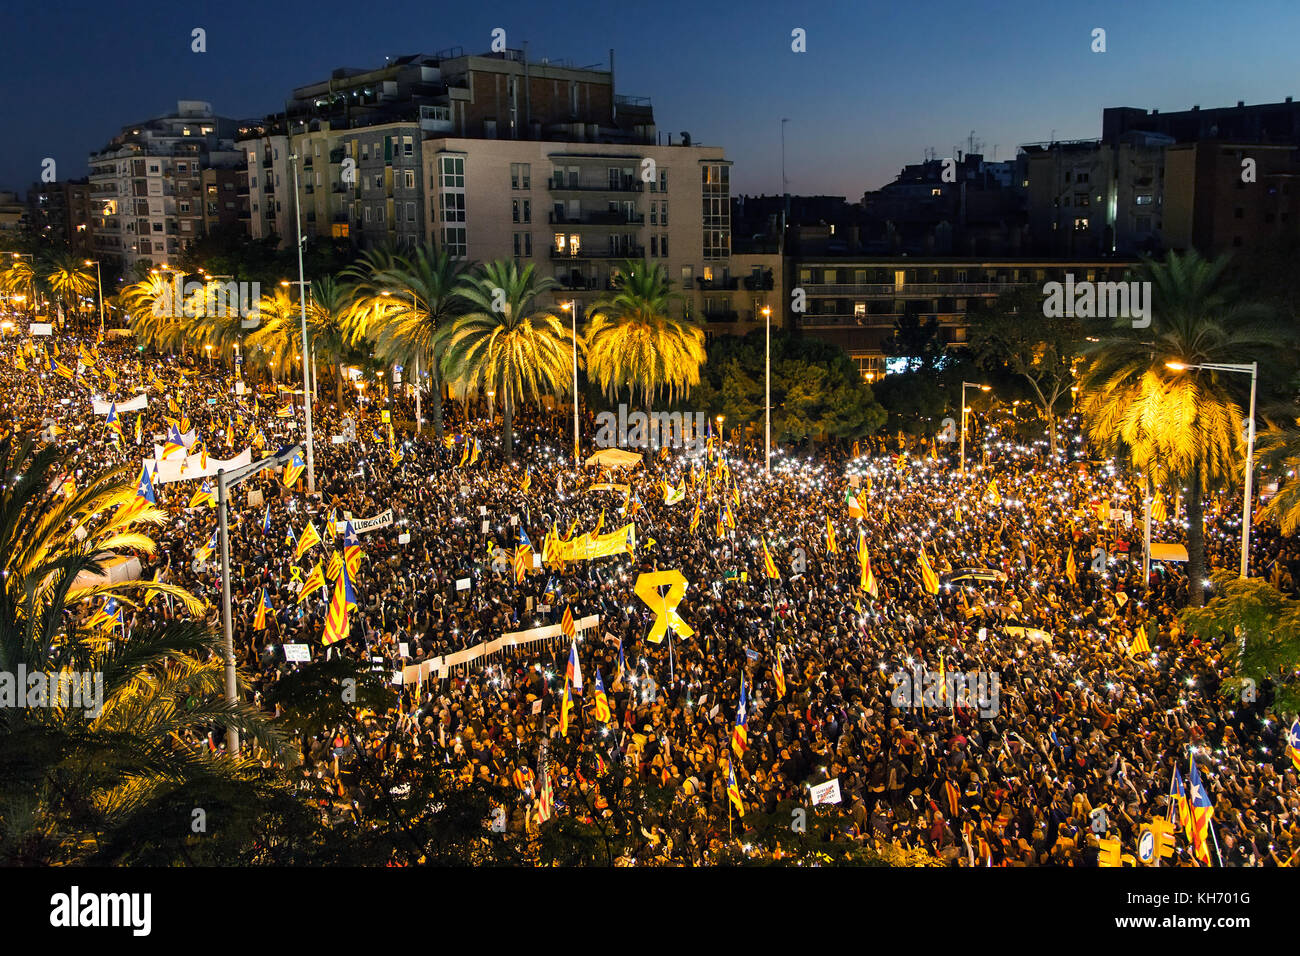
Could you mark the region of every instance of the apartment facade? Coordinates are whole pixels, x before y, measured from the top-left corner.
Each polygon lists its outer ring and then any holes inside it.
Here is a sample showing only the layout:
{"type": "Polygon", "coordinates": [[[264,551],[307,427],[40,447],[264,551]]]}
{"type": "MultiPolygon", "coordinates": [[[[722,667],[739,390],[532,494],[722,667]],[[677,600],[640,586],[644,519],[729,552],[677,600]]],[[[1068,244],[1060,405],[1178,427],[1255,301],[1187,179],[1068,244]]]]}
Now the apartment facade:
{"type": "Polygon", "coordinates": [[[85,179],[50,183],[33,183],[27,193],[27,224],[29,232],[35,236],[54,242],[67,242],[74,254],[89,257],[94,251],[89,181],[85,179]]]}
{"type": "Polygon", "coordinates": [[[1289,145],[1233,144],[1213,140],[1169,146],[1165,154],[1165,239],[1170,248],[1180,250],[1195,248],[1210,258],[1281,240],[1285,236],[1294,235],[1300,220],[1300,149],[1289,145]]]}
{"type": "Polygon", "coordinates": [[[233,148],[238,125],[231,119],[217,116],[208,102],[179,100],[176,112],[124,127],[108,146],[90,156],[90,192],[93,208],[93,233],[95,254],[120,259],[125,269],[158,265],[183,252],[205,229],[203,170],[215,168],[232,169],[244,165],[244,155],[233,148]]]}
{"type": "Polygon", "coordinates": [[[967,313],[979,303],[987,303],[1015,287],[1041,287],[1048,281],[1064,281],[1068,272],[1077,281],[1118,281],[1134,262],[1102,258],[1066,260],[1056,259],[872,258],[846,257],[801,260],[791,264],[791,292],[801,288],[807,311],[788,315],[799,330],[843,348],[857,365],[864,379],[871,382],[890,371],[887,344],[900,317],[914,315],[925,321],[936,317],[944,345],[960,347],[968,343],[967,313]]]}

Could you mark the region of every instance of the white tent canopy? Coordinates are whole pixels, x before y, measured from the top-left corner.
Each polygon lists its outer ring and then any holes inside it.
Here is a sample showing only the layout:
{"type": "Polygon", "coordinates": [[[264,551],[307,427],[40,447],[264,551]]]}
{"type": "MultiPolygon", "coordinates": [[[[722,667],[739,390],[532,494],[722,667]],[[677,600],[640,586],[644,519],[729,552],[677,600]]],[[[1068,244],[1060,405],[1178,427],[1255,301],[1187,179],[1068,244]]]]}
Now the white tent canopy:
{"type": "Polygon", "coordinates": [[[586,465],[598,465],[604,468],[629,468],[640,464],[642,460],[642,454],[616,448],[607,448],[599,451],[589,457],[586,461],[586,465]]]}

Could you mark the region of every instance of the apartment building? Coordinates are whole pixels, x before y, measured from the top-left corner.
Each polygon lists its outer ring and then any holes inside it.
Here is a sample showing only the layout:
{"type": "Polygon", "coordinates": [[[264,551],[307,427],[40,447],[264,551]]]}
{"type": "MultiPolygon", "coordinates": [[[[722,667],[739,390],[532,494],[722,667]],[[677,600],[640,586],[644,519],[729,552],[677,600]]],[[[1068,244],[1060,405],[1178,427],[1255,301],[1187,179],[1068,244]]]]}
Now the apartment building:
{"type": "Polygon", "coordinates": [[[1169,248],[1180,250],[1194,248],[1209,257],[1245,250],[1295,235],[1300,219],[1300,149],[1290,145],[1236,144],[1228,142],[1206,141],[1170,145],[1165,152],[1165,241],[1169,248]]]}
{"type": "Polygon", "coordinates": [[[1130,260],[1096,258],[1071,260],[1047,259],[888,258],[845,257],[801,260],[792,264],[792,288],[804,291],[807,311],[790,316],[799,330],[843,348],[856,363],[865,380],[872,381],[890,371],[890,356],[884,346],[903,315],[917,315],[923,322],[937,317],[943,343],[953,347],[967,343],[967,312],[979,302],[988,302],[1016,286],[1041,288],[1048,281],[1064,281],[1068,272],[1078,281],[1118,281],[1134,263],[1130,260]]]}
{"type": "Polygon", "coordinates": [[[27,226],[29,234],[54,243],[66,242],[75,254],[89,257],[94,251],[89,180],[81,179],[50,183],[33,183],[27,193],[27,226]]]}
{"type": "Polygon", "coordinates": [[[754,293],[774,292],[780,263],[745,262],[736,273],[731,262],[730,165],[722,149],[658,134],[649,100],[615,93],[612,50],[608,70],[548,59],[530,60],[522,49],[474,56],[455,48],[437,54],[399,57],[374,70],[336,69],[329,79],[293,90],[284,112],[239,141],[247,165],[250,234],[291,240],[299,206],[304,236],[345,238],[361,249],[390,244],[402,249],[430,241],[471,262],[513,257],[561,283],[563,298],[584,306],[610,289],[612,268],[625,258],[643,258],[663,265],[683,295],[682,312],[727,326],[755,314],[754,293]],[[299,193],[293,194],[295,155],[299,193]]]}
{"type": "Polygon", "coordinates": [[[1022,147],[1027,157],[1030,208],[1029,227],[1034,248],[1041,253],[1064,256],[1135,255],[1157,253],[1164,245],[1164,150],[1174,142],[1167,135],[1132,130],[1121,135],[1116,143],[1094,140],[1029,144],[1022,147]]]}
{"type": "Polygon", "coordinates": [[[208,169],[230,169],[244,165],[244,154],[234,149],[237,124],[232,119],[216,116],[210,103],[199,101],[178,101],[176,112],[127,126],[103,149],[90,155],[90,191],[93,208],[93,231],[95,254],[120,259],[125,269],[158,265],[184,251],[205,229],[205,196],[203,172],[208,169]]]}

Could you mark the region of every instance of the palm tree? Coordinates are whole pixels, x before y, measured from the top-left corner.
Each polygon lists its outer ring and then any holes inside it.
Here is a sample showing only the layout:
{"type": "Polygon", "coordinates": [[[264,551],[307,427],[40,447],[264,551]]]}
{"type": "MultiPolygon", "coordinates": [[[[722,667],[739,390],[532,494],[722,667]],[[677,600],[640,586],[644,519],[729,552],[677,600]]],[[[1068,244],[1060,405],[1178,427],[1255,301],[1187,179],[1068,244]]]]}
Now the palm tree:
{"type": "Polygon", "coordinates": [[[639,393],[648,405],[657,392],[666,389],[671,403],[679,392],[684,396],[700,381],[700,368],[705,360],[704,333],[693,321],[671,317],[669,312],[679,296],[671,291],[672,283],[661,266],[628,259],[619,268],[614,295],[596,302],[590,310],[586,331],[588,371],[611,399],[624,387],[635,397],[639,393]]]}
{"type": "Polygon", "coordinates": [[[1262,510],[1263,517],[1277,522],[1283,535],[1292,535],[1300,525],[1300,479],[1294,476],[1300,476],[1300,416],[1293,411],[1291,415],[1291,421],[1283,425],[1273,425],[1261,434],[1257,448],[1258,463],[1261,469],[1272,469],[1276,474],[1292,476],[1284,482],[1280,482],[1278,491],[1262,510]]]}
{"type": "Polygon", "coordinates": [[[172,283],[169,275],[158,272],[150,272],[142,279],[123,288],[120,294],[120,301],[128,316],[128,324],[137,340],[156,349],[173,348],[184,339],[187,329],[178,305],[172,303],[172,283]]]}
{"type": "Polygon", "coordinates": [[[1137,278],[1152,283],[1151,329],[1133,329],[1127,319],[1085,350],[1086,364],[1080,379],[1081,410],[1090,439],[1105,452],[1126,452],[1136,468],[1166,475],[1189,486],[1187,514],[1190,592],[1197,607],[1204,601],[1205,562],[1203,497],[1211,488],[1242,477],[1241,407],[1233,400],[1239,383],[1223,373],[1189,368],[1177,372],[1169,366],[1240,363],[1275,350],[1286,333],[1264,306],[1229,301],[1220,281],[1228,258],[1207,261],[1193,251],[1181,256],[1171,251],[1162,262],[1144,260],[1137,278]]]}
{"type": "Polygon", "coordinates": [[[23,258],[13,258],[0,274],[0,289],[12,298],[21,296],[30,315],[34,315],[37,305],[37,296],[41,288],[41,281],[30,261],[23,258]]]}
{"type": "Polygon", "coordinates": [[[66,315],[79,315],[81,298],[92,293],[96,288],[96,277],[85,265],[83,260],[69,252],[61,252],[53,255],[43,264],[40,271],[52,296],[64,303],[67,308],[66,315]]]}
{"type": "Polygon", "coordinates": [[[505,460],[513,458],[513,413],[521,401],[538,401],[542,394],[566,391],[574,351],[562,319],[551,309],[536,309],[536,297],[558,286],[552,278],[536,278],[531,263],[522,270],[512,261],[497,261],[485,265],[461,283],[458,294],[465,300],[469,311],[438,331],[435,349],[442,353],[441,368],[459,400],[473,399],[486,390],[495,392],[503,411],[505,460]]]}
{"type": "Polygon", "coordinates": [[[113,508],[134,495],[134,482],[123,482],[122,471],[93,474],[80,489],[65,493],[62,479],[80,463],[62,458],[57,448],[9,438],[0,443],[0,571],[0,671],[102,675],[102,710],[55,697],[52,681],[50,707],[0,709],[0,857],[9,862],[76,862],[91,857],[118,826],[137,824],[143,810],[169,797],[236,788],[248,804],[259,790],[260,765],[251,759],[217,759],[188,744],[218,725],[234,726],[251,739],[278,751],[281,739],[251,707],[225,702],[220,639],[200,622],[182,621],[165,626],[106,632],[85,613],[109,597],[126,607],[145,606],[154,594],[167,594],[195,613],[205,605],[179,586],[143,581],[85,584],[103,573],[105,561],[123,550],[154,551],[153,539],[135,527],[165,520],[161,510],[150,508],[134,519],[118,518],[113,508]]]}
{"type": "Polygon", "coordinates": [[[430,244],[417,247],[411,254],[403,256],[386,249],[371,252],[357,265],[346,271],[358,277],[361,286],[373,299],[375,305],[366,334],[374,343],[376,355],[388,365],[400,365],[415,369],[417,434],[422,426],[419,406],[421,370],[427,370],[430,377],[431,416],[436,438],[441,439],[443,432],[442,416],[441,341],[437,333],[466,307],[457,292],[466,265],[430,244]]]}
{"type": "Polygon", "coordinates": [[[246,339],[245,362],[251,367],[260,367],[267,370],[273,382],[289,377],[298,366],[301,341],[300,308],[287,287],[278,286],[268,295],[264,293],[256,306],[256,317],[260,324],[246,339]]]}

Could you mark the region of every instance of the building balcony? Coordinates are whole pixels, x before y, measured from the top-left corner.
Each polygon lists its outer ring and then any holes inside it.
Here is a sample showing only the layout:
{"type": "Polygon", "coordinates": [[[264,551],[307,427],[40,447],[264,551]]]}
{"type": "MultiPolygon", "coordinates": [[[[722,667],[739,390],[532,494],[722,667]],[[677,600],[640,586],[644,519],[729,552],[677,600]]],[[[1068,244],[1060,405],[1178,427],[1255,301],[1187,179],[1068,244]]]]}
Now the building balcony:
{"type": "Polygon", "coordinates": [[[583,214],[575,218],[550,212],[548,216],[548,223],[552,225],[609,226],[643,225],[645,221],[644,214],[636,213],[629,215],[622,212],[595,212],[583,214]]]}
{"type": "Polygon", "coordinates": [[[607,248],[590,247],[581,247],[577,254],[567,251],[561,251],[551,248],[550,257],[553,261],[572,260],[627,259],[625,258],[639,259],[644,257],[644,247],[638,246],[612,251],[607,248]]]}
{"type": "Polygon", "coordinates": [[[341,164],[345,157],[346,150],[340,147],[330,151],[329,156],[329,162],[332,164],[341,164]]]}
{"type": "Polygon", "coordinates": [[[641,181],[633,179],[622,180],[618,184],[606,182],[596,184],[588,183],[574,184],[567,179],[557,180],[552,177],[547,180],[547,187],[551,192],[562,193],[572,192],[581,193],[619,193],[642,192],[644,185],[641,181]]]}
{"type": "MultiPolygon", "coordinates": [[[[891,329],[903,315],[895,313],[887,314],[854,315],[838,314],[804,314],[799,317],[798,324],[803,328],[829,328],[852,327],[891,329]]],[[[963,324],[966,319],[966,313],[918,313],[920,320],[925,321],[932,317],[937,318],[941,325],[963,324]]]]}
{"type": "Polygon", "coordinates": [[[893,283],[847,284],[799,283],[809,295],[836,295],[893,298],[957,296],[993,296],[1013,288],[1040,284],[1033,280],[1009,281],[1004,282],[910,283],[897,284],[893,283]]]}

